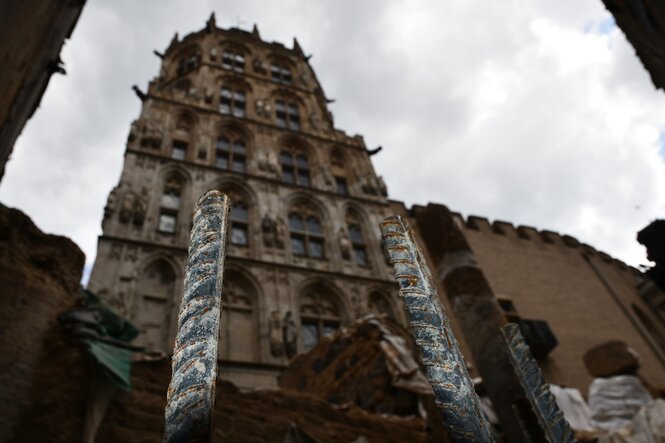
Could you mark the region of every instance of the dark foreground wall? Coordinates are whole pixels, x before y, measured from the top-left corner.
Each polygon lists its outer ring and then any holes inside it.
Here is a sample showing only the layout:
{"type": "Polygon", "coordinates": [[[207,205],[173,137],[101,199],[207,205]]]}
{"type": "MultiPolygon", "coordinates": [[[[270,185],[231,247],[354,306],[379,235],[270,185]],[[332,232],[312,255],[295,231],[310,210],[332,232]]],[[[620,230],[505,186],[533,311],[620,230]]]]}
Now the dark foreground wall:
{"type": "Polygon", "coordinates": [[[73,307],[80,299],[79,283],[84,263],[84,255],[75,243],[64,237],[46,234],[40,231],[27,216],[18,210],[0,206],[0,351],[0,441],[28,442],[39,441],[62,442],[81,441],[84,412],[84,361],[79,349],[65,342],[59,330],[57,319],[58,314],[73,307]]]}

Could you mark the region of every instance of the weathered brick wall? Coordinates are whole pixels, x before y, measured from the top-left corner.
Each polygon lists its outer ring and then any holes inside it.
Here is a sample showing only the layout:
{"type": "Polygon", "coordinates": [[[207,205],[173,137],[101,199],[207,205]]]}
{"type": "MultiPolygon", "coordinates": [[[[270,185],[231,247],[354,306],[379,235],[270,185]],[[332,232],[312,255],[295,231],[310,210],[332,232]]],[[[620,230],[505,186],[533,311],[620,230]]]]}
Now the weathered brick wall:
{"type": "Polygon", "coordinates": [[[521,318],[547,320],[560,344],[543,363],[544,375],[552,383],[575,387],[585,393],[591,378],[584,366],[581,356],[591,347],[610,340],[622,340],[638,352],[642,361],[641,375],[650,383],[659,384],[665,377],[665,369],[653,348],[643,336],[644,328],[632,321],[633,313],[624,311],[582,254],[587,253],[619,298],[623,306],[629,311],[632,302],[649,312],[637,293],[634,270],[586,246],[580,245],[571,237],[563,237],[553,232],[539,232],[531,228],[514,228],[511,224],[498,222],[490,225],[486,219],[470,217],[463,226],[464,232],[496,295],[512,299],[521,318]]]}

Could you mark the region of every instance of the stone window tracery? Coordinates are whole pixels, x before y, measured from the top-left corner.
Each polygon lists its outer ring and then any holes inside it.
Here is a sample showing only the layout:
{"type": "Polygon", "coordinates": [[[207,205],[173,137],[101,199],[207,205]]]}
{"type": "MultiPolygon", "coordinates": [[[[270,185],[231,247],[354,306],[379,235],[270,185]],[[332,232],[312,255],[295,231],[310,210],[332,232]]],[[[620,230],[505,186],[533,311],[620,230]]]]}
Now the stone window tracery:
{"type": "Polygon", "coordinates": [[[175,234],[177,225],[178,212],[181,206],[181,199],[183,187],[183,182],[182,178],[176,175],[171,175],[166,179],[163,192],[160,201],[160,212],[158,220],[158,225],[157,230],[163,233],[175,234]]]}
{"type": "Polygon", "coordinates": [[[166,351],[173,347],[168,342],[170,327],[170,317],[175,290],[176,274],[172,266],[166,260],[158,259],[145,266],[138,276],[138,296],[136,302],[138,306],[132,311],[137,313],[136,323],[140,332],[137,342],[151,351],[161,350],[166,351]]]}
{"type": "Polygon", "coordinates": [[[219,113],[226,115],[231,115],[235,117],[245,117],[246,113],[246,93],[242,89],[235,87],[223,86],[220,91],[220,96],[219,113]]]}
{"type": "Polygon", "coordinates": [[[280,63],[271,63],[271,77],[273,81],[284,84],[290,85],[292,82],[292,76],[291,71],[288,66],[280,63]]]}
{"type": "Polygon", "coordinates": [[[363,233],[362,224],[359,217],[356,214],[352,213],[347,216],[347,227],[353,253],[353,258],[356,265],[364,267],[369,267],[369,261],[367,251],[367,247],[364,234],[363,233]]]}
{"type": "Polygon", "coordinates": [[[310,171],[308,157],[302,150],[292,148],[283,150],[280,154],[280,159],[282,174],[282,181],[288,183],[309,187],[310,185],[310,171]]]}
{"type": "Polygon", "coordinates": [[[312,349],[322,338],[330,335],[339,330],[342,322],[341,311],[333,293],[317,285],[307,289],[301,298],[300,305],[301,333],[304,351],[306,352],[312,349]]]}
{"type": "Polygon", "coordinates": [[[219,357],[235,361],[256,361],[258,357],[258,351],[259,341],[257,331],[258,327],[256,303],[257,297],[256,290],[249,280],[236,270],[230,270],[225,274],[222,317],[220,332],[220,345],[218,353],[219,357]]]}
{"type": "Polygon", "coordinates": [[[224,50],[222,57],[222,67],[240,73],[244,72],[245,68],[245,56],[238,52],[231,50],[224,50]]]}
{"type": "Polygon", "coordinates": [[[249,246],[249,225],[250,221],[249,216],[249,209],[245,201],[236,199],[232,201],[229,217],[231,226],[231,236],[230,240],[232,244],[243,246],[249,246]]]}
{"type": "Polygon", "coordinates": [[[171,158],[177,160],[186,160],[188,155],[188,150],[194,126],[194,121],[192,117],[186,114],[179,115],[172,138],[171,158]]]}
{"type": "Polygon", "coordinates": [[[275,111],[276,125],[282,128],[290,129],[296,131],[300,131],[301,127],[299,110],[297,102],[280,99],[275,99],[275,111]]]}
{"type": "Polygon", "coordinates": [[[177,75],[181,76],[196,69],[199,65],[201,60],[201,56],[200,51],[197,47],[193,47],[187,49],[182,52],[178,59],[177,75]]]}
{"type": "Polygon", "coordinates": [[[307,206],[301,205],[291,209],[288,218],[289,232],[290,236],[291,250],[294,255],[320,259],[325,257],[324,246],[325,248],[325,238],[322,225],[319,216],[307,206]]]}
{"type": "Polygon", "coordinates": [[[246,172],[247,147],[245,139],[242,135],[232,131],[226,131],[219,136],[216,142],[216,167],[242,173],[246,172]]]}

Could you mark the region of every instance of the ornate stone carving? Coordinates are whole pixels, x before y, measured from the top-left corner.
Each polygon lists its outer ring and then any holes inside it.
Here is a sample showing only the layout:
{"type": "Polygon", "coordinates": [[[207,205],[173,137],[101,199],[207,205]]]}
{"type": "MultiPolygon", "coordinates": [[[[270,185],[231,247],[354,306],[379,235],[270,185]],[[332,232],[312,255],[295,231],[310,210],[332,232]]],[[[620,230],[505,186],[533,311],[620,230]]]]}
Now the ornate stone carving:
{"type": "Polygon", "coordinates": [[[263,238],[263,242],[266,247],[275,247],[275,227],[276,223],[267,213],[262,220],[261,226],[263,238]]]}
{"type": "Polygon", "coordinates": [[[284,222],[280,217],[275,219],[270,214],[266,214],[262,220],[261,227],[263,238],[263,242],[266,247],[276,247],[280,249],[283,249],[285,245],[285,238],[286,230],[284,222]]]}
{"type": "Polygon", "coordinates": [[[144,187],[142,190],[140,195],[135,196],[133,204],[132,217],[133,223],[136,225],[141,226],[144,222],[147,210],[148,198],[148,189],[144,187]]]}
{"type": "Polygon", "coordinates": [[[119,215],[119,220],[123,223],[127,223],[131,221],[134,209],[134,203],[136,199],[136,195],[133,191],[129,190],[124,194],[120,208],[119,215]]]}
{"type": "Polygon", "coordinates": [[[287,358],[292,359],[297,353],[297,338],[298,334],[297,327],[292,314],[289,310],[285,315],[283,322],[282,329],[282,336],[284,348],[287,358]]]}
{"type": "Polygon", "coordinates": [[[267,65],[262,60],[258,58],[254,58],[252,62],[252,65],[255,72],[259,74],[266,74],[267,72],[267,65]]]}
{"type": "Polygon", "coordinates": [[[284,343],[282,335],[281,321],[279,311],[271,311],[271,315],[269,321],[269,339],[271,355],[277,357],[281,357],[284,352],[284,343]]]}
{"type": "Polygon", "coordinates": [[[119,185],[113,188],[108,197],[106,205],[104,209],[104,220],[108,219],[115,212],[118,202],[118,195],[122,186],[122,182],[119,185]]]}
{"type": "Polygon", "coordinates": [[[257,165],[259,170],[267,173],[271,175],[277,174],[279,169],[279,165],[276,153],[271,150],[264,150],[259,152],[258,156],[257,165]]]}
{"type": "Polygon", "coordinates": [[[266,118],[270,118],[272,115],[272,106],[269,100],[262,98],[258,98],[255,102],[255,106],[256,112],[259,117],[266,118]]]}
{"type": "Polygon", "coordinates": [[[111,243],[111,245],[109,253],[109,258],[119,260],[121,257],[123,248],[122,245],[115,243],[111,243]]]}

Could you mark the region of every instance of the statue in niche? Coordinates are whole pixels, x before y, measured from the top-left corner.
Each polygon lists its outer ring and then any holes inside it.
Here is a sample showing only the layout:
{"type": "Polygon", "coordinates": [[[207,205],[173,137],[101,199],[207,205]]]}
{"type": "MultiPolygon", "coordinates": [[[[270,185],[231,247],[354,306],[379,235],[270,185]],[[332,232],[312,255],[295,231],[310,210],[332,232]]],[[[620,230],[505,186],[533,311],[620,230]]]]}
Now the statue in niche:
{"type": "Polygon", "coordinates": [[[276,218],[275,233],[275,244],[277,248],[283,249],[285,246],[286,228],[284,220],[280,217],[276,218]]]}
{"type": "Polygon", "coordinates": [[[270,174],[276,174],[279,166],[276,153],[271,150],[264,150],[260,152],[258,162],[258,169],[262,171],[266,172],[270,174]]]}
{"type": "Polygon", "coordinates": [[[270,351],[273,356],[278,357],[282,356],[284,352],[284,344],[282,334],[280,315],[278,311],[272,311],[271,316],[269,322],[269,335],[270,351]]]}
{"type": "Polygon", "coordinates": [[[149,120],[141,127],[139,132],[142,133],[141,146],[148,147],[155,149],[159,149],[161,147],[163,136],[163,130],[158,122],[149,120]]]}
{"type": "Polygon", "coordinates": [[[133,223],[138,226],[142,225],[145,219],[147,209],[148,197],[148,189],[144,187],[142,190],[141,195],[135,197],[132,210],[133,216],[133,223]]]}
{"type": "Polygon", "coordinates": [[[351,241],[348,234],[342,226],[339,231],[339,244],[342,257],[347,260],[351,259],[352,251],[352,246],[351,241]]]}
{"type": "Polygon", "coordinates": [[[263,218],[261,223],[261,227],[263,238],[263,242],[266,247],[274,247],[275,243],[275,239],[276,223],[267,213],[263,218]]]}
{"type": "Polygon", "coordinates": [[[296,324],[293,318],[291,311],[288,311],[285,316],[283,321],[282,330],[282,337],[285,351],[287,358],[292,359],[297,353],[297,329],[296,324]]]}
{"type": "Polygon", "coordinates": [[[119,213],[119,218],[122,223],[128,223],[132,219],[136,197],[135,193],[130,190],[125,193],[123,198],[119,213]]]}

